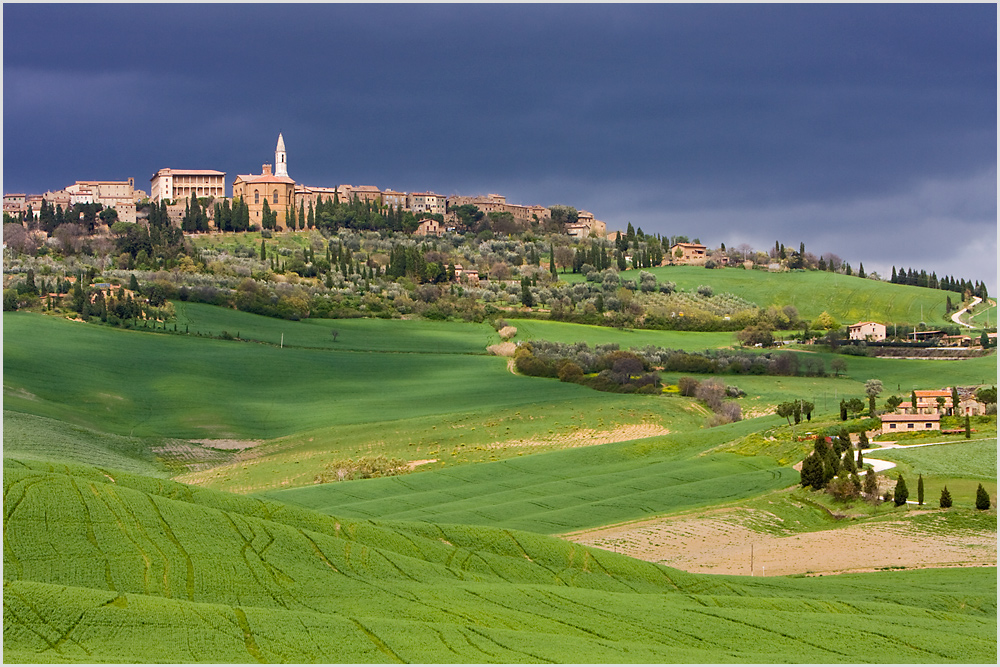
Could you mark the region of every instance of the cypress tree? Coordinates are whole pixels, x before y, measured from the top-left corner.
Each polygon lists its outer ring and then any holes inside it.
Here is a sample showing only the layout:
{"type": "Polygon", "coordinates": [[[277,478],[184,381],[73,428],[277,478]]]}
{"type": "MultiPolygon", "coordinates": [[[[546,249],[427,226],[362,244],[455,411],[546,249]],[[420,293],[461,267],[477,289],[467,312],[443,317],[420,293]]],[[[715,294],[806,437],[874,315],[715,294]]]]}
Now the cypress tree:
{"type": "Polygon", "coordinates": [[[942,490],[940,497],[939,504],[939,508],[948,508],[952,507],[952,499],[951,495],[946,486],[942,490]]]}
{"type": "Polygon", "coordinates": [[[912,414],[917,414],[917,399],[915,393],[915,391],[911,391],[911,404],[912,414]]]}
{"type": "Polygon", "coordinates": [[[990,496],[980,482],[977,489],[976,502],[976,508],[979,510],[986,510],[990,509],[991,503],[990,496]]]}
{"type": "Polygon", "coordinates": [[[266,261],[267,259],[266,244],[266,240],[262,240],[260,252],[260,257],[261,261],[266,261]]]}
{"type": "Polygon", "coordinates": [[[554,258],[554,248],[552,243],[550,243],[550,252],[549,271],[552,276],[556,276],[556,268],[554,258]]]}
{"type": "Polygon", "coordinates": [[[856,473],[855,461],[850,450],[846,450],[841,464],[841,471],[845,472],[849,475],[856,473]]]}
{"type": "Polygon", "coordinates": [[[866,474],[864,485],[864,494],[873,500],[877,500],[878,494],[878,474],[874,469],[870,469],[866,474]]]}
{"type": "Polygon", "coordinates": [[[966,414],[965,423],[965,439],[971,439],[970,417],[966,414]]]}
{"type": "Polygon", "coordinates": [[[906,504],[908,496],[908,490],[904,479],[900,473],[893,495],[893,501],[896,507],[906,504]]]}
{"type": "Polygon", "coordinates": [[[857,458],[856,468],[863,471],[864,467],[863,453],[861,448],[859,447],[858,451],[857,458]]]}
{"type": "Polygon", "coordinates": [[[819,489],[823,487],[824,471],[823,461],[816,453],[812,453],[803,461],[800,473],[800,482],[803,487],[811,487],[815,489],[819,489]]]}
{"type": "Polygon", "coordinates": [[[918,501],[918,505],[924,505],[924,485],[922,477],[922,474],[918,474],[918,485],[917,489],[918,501]]]}
{"type": "Polygon", "coordinates": [[[845,400],[841,399],[840,404],[840,417],[841,421],[847,421],[847,411],[846,404],[845,400]]]}

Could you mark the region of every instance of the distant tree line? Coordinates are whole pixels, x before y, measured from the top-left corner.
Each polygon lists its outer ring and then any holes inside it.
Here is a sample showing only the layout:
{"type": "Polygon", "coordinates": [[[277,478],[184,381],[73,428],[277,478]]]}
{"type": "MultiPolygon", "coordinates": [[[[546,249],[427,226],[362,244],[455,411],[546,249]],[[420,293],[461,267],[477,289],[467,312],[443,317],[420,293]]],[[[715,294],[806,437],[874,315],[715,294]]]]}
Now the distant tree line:
{"type": "MultiPolygon", "coordinates": [[[[911,268],[907,269],[900,268],[898,272],[893,265],[890,279],[890,283],[931,288],[955,292],[961,294],[969,294],[985,300],[988,296],[986,285],[980,281],[973,282],[965,279],[956,279],[950,275],[938,279],[935,272],[928,273],[924,270],[916,271],[911,268]]],[[[949,307],[949,311],[954,309],[949,307]]]]}

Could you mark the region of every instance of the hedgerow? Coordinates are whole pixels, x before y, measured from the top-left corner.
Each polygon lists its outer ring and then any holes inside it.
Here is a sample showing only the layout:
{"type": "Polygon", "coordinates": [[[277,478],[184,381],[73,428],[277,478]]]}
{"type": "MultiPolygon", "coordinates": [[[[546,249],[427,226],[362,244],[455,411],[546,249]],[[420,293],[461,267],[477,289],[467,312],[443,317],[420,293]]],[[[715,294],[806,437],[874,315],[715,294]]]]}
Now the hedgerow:
{"type": "MultiPolygon", "coordinates": [[[[666,372],[710,374],[797,375],[801,373],[798,355],[792,352],[774,352],[756,353],[740,350],[716,349],[697,353],[652,346],[630,349],[629,353],[642,360],[644,371],[656,370],[666,372]]],[[[571,362],[579,366],[583,373],[599,373],[609,368],[614,359],[609,355],[620,351],[617,343],[597,345],[593,350],[585,342],[563,343],[538,340],[532,340],[519,346],[520,360],[516,362],[518,368],[523,374],[544,377],[558,377],[560,367],[566,362],[571,362]]]]}

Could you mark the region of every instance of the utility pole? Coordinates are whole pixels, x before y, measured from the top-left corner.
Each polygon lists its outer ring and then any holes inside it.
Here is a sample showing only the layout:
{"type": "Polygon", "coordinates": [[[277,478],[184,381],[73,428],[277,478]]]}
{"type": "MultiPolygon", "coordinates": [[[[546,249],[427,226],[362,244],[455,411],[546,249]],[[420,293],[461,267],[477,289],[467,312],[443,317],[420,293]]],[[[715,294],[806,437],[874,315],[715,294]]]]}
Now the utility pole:
{"type": "Polygon", "coordinates": [[[283,334],[282,332],[281,337],[279,349],[283,349],[283,334]]]}

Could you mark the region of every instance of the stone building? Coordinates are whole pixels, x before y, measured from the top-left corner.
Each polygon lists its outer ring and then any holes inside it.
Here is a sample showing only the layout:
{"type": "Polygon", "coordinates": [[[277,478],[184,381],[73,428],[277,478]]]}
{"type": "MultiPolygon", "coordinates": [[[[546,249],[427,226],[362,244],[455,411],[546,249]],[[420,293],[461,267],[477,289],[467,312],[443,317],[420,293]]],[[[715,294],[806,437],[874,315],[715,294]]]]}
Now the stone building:
{"type": "Polygon", "coordinates": [[[150,201],[171,200],[187,198],[194,194],[199,197],[206,197],[225,198],[225,172],[210,170],[185,170],[166,168],[160,170],[151,178],[150,201]]]}
{"type": "Polygon", "coordinates": [[[861,322],[848,326],[850,340],[861,340],[882,341],[886,339],[886,325],[870,321],[868,322],[861,322]]]}
{"type": "Polygon", "coordinates": [[[272,164],[263,164],[261,175],[238,175],[233,183],[233,199],[242,198],[249,208],[251,225],[261,225],[262,215],[264,203],[268,204],[269,209],[277,214],[277,224],[281,227],[286,226],[289,209],[295,200],[295,182],[287,174],[287,156],[282,135],[279,133],[275,154],[276,171],[272,173],[272,164]]]}
{"type": "Polygon", "coordinates": [[[416,213],[428,213],[445,215],[446,209],[446,197],[432,192],[417,192],[408,195],[408,209],[416,213]]]}
{"type": "Polygon", "coordinates": [[[706,252],[707,250],[706,246],[694,243],[676,243],[670,247],[670,253],[669,258],[674,262],[678,264],[701,264],[705,262],[707,258],[706,252]]]}

